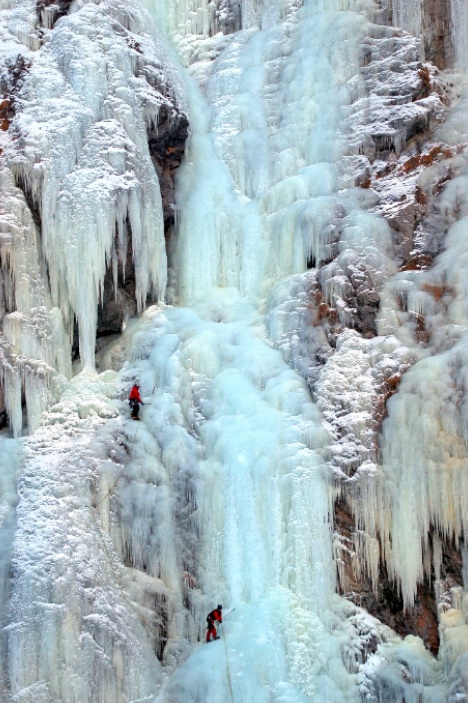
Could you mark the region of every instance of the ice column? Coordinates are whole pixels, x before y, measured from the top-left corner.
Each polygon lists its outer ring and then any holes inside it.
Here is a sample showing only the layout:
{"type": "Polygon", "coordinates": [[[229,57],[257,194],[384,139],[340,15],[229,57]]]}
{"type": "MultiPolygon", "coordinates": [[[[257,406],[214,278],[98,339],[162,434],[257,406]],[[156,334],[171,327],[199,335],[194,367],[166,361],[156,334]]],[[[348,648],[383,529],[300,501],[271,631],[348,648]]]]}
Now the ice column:
{"type": "Polygon", "coordinates": [[[31,431],[37,428],[41,415],[47,404],[71,373],[70,350],[70,328],[66,329],[60,310],[53,307],[47,285],[47,268],[41,252],[40,234],[20,190],[14,186],[12,176],[8,169],[0,168],[0,202],[2,206],[0,217],[0,266],[3,278],[0,294],[0,304],[3,308],[2,333],[0,340],[0,367],[7,411],[14,435],[18,435],[23,427],[22,395],[25,394],[28,425],[31,431]]]}
{"type": "Polygon", "coordinates": [[[417,38],[421,38],[422,28],[422,0],[394,0],[392,4],[392,10],[393,26],[403,28],[417,38]]]}
{"type": "Polygon", "coordinates": [[[456,68],[468,75],[468,8],[467,3],[462,0],[450,0],[452,27],[452,40],[454,45],[455,51],[456,68]]]}
{"type": "Polygon", "coordinates": [[[363,30],[363,17],[307,4],[288,20],[256,33],[242,32],[237,34],[213,65],[207,91],[208,104],[195,88],[190,88],[192,134],[188,159],[181,171],[178,198],[180,224],[176,268],[180,271],[179,290],[182,301],[192,300],[212,286],[234,286],[253,299],[263,299],[280,277],[305,271],[308,261],[316,263],[327,258],[334,233],[330,224],[339,207],[336,196],[337,180],[336,161],[341,153],[340,126],[350,99],[347,81],[358,72],[358,42],[363,30]],[[339,44],[344,50],[337,53],[330,49],[331,43],[339,44]]]}
{"type": "MultiPolygon", "coordinates": [[[[203,636],[207,610],[219,601],[236,610],[226,622],[233,666],[243,670],[242,656],[259,663],[246,699],[243,676],[234,684],[241,702],[261,694],[264,676],[274,685],[294,688],[294,702],[311,693],[315,674],[322,672],[324,686],[331,683],[325,663],[314,658],[321,636],[326,637],[334,582],[331,539],[330,495],[323,453],[327,441],[316,406],[310,400],[305,382],[285,363],[280,352],[268,345],[261,315],[233,289],[218,289],[193,308],[164,309],[140,338],[141,349],[127,371],[141,379],[146,389],[156,389],[143,410],[145,423],[138,433],[139,443],[127,477],[132,481],[119,486],[119,502],[123,517],[121,539],[132,550],[137,568],[146,563],[149,577],[162,579],[171,595],[166,597],[169,641],[166,657],[176,652],[183,637],[203,636]],[[196,624],[196,631],[180,607],[180,565],[177,579],[176,549],[184,567],[184,598],[196,624]],[[278,667],[268,671],[267,651],[283,661],[278,667]],[[134,513],[137,505],[152,518],[151,528],[134,513]],[[265,627],[268,631],[267,644],[260,634],[265,627]],[[157,484],[154,494],[147,482],[157,484]]],[[[198,676],[187,676],[184,666],[169,687],[182,685],[177,694],[162,692],[160,701],[209,699],[211,668],[225,672],[224,649],[215,648],[208,656],[213,663],[208,667],[199,661],[204,649],[195,647],[187,668],[197,667],[198,676]]],[[[223,683],[217,694],[218,700],[228,700],[223,683]]]]}

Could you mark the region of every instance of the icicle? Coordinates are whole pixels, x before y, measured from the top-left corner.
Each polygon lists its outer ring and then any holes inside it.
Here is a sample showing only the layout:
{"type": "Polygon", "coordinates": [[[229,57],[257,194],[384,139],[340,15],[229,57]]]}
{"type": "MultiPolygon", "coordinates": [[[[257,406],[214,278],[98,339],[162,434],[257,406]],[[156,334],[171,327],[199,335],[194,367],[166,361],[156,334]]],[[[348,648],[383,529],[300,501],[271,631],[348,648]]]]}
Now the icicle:
{"type": "Polygon", "coordinates": [[[23,194],[13,185],[11,175],[4,167],[0,172],[0,180],[4,213],[0,217],[1,226],[4,233],[0,240],[0,264],[5,276],[9,293],[3,303],[6,312],[2,324],[4,358],[1,369],[7,411],[14,435],[20,435],[24,424],[22,405],[23,393],[26,399],[27,423],[30,431],[34,431],[39,425],[42,413],[59,388],[62,382],[71,375],[70,346],[68,339],[67,319],[62,316],[59,310],[53,308],[46,282],[46,266],[40,249],[39,234],[24,200],[23,194]]]}
{"type": "Polygon", "coordinates": [[[421,38],[422,28],[422,0],[394,0],[391,6],[392,7],[393,25],[404,29],[417,38],[421,38]]]}
{"type": "MultiPolygon", "coordinates": [[[[25,135],[18,149],[9,153],[10,163],[41,210],[44,249],[49,272],[53,304],[63,310],[67,319],[76,316],[79,328],[81,357],[84,365],[93,365],[97,310],[102,282],[115,253],[121,261],[126,257],[127,239],[124,224],[127,220],[132,239],[138,309],[142,309],[148,295],[162,298],[165,290],[166,270],[161,201],[158,181],[148,150],[144,109],[146,102],[141,92],[145,88],[135,80],[136,62],[124,36],[115,34],[113,27],[114,18],[126,23],[134,31],[144,32],[144,18],[135,6],[131,21],[128,6],[86,3],[58,24],[28,73],[22,91],[24,109],[16,116],[15,128],[25,135]],[[113,37],[112,47],[107,46],[107,37],[113,37]]],[[[149,51],[158,54],[153,44],[149,51]]]]}
{"type": "Polygon", "coordinates": [[[438,534],[434,534],[432,538],[433,548],[433,557],[434,573],[436,582],[440,580],[441,576],[442,554],[442,543],[438,534]]]}

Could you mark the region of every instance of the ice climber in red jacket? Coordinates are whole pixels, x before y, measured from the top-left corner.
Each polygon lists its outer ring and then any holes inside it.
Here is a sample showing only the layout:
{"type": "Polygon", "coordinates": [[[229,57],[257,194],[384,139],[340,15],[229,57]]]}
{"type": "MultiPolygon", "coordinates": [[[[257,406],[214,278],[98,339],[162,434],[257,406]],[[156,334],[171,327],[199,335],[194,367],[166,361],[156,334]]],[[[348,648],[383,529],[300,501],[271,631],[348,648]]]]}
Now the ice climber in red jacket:
{"type": "Polygon", "coordinates": [[[212,640],[209,638],[213,637],[214,640],[219,639],[216,628],[216,623],[222,623],[222,605],[218,605],[216,609],[210,612],[207,617],[207,627],[206,642],[210,642],[212,640]]]}
{"type": "Polygon", "coordinates": [[[141,398],[139,389],[140,387],[138,383],[135,383],[132,388],[129,395],[129,404],[131,408],[131,418],[134,420],[140,420],[139,415],[139,408],[140,404],[144,404],[141,398]]]}

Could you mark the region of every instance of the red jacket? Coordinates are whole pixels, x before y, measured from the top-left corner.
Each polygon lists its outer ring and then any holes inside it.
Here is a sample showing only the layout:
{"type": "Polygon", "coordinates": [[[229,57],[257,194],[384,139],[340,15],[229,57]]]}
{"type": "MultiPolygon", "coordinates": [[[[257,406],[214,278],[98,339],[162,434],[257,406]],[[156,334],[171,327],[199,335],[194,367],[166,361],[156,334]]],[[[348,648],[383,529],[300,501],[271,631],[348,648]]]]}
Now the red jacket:
{"type": "Polygon", "coordinates": [[[216,609],[212,611],[211,611],[207,617],[208,626],[211,627],[214,623],[215,619],[218,622],[222,623],[222,613],[220,610],[216,609]]]}
{"type": "Polygon", "coordinates": [[[129,396],[129,400],[135,400],[139,402],[139,403],[143,403],[140,394],[138,387],[134,385],[131,390],[129,396]]]}

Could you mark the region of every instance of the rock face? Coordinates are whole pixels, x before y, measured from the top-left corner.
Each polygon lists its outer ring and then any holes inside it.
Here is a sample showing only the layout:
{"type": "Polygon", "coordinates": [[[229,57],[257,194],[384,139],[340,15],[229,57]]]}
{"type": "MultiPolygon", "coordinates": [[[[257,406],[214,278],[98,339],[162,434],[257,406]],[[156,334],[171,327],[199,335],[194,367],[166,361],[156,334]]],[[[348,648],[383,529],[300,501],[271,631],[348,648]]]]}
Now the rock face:
{"type": "Polygon", "coordinates": [[[422,26],[425,55],[427,59],[435,64],[441,70],[453,66],[454,58],[454,51],[451,39],[450,0],[423,0],[421,9],[422,11],[422,26]]]}
{"type": "Polygon", "coordinates": [[[450,589],[463,584],[462,569],[462,558],[460,548],[449,540],[445,540],[442,546],[442,562],[441,579],[436,582],[436,576],[433,570],[428,578],[419,586],[414,605],[410,610],[405,610],[398,588],[389,577],[385,567],[380,568],[377,588],[373,589],[372,584],[355,570],[356,556],[354,549],[355,522],[349,508],[344,501],[340,500],[335,503],[334,515],[336,528],[340,542],[338,549],[340,565],[339,584],[341,593],[404,637],[409,634],[420,636],[429,650],[436,655],[440,646],[438,608],[438,604],[447,599],[450,589]]]}
{"type": "Polygon", "coordinates": [[[148,130],[148,141],[151,154],[159,179],[161,190],[165,227],[167,235],[174,222],[174,211],[175,197],[174,182],[176,173],[182,159],[188,134],[189,123],[186,115],[169,102],[160,108],[158,124],[148,130]]]}

